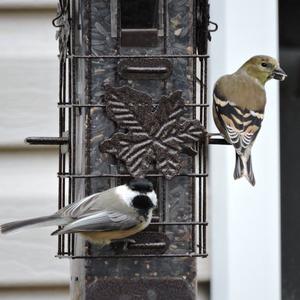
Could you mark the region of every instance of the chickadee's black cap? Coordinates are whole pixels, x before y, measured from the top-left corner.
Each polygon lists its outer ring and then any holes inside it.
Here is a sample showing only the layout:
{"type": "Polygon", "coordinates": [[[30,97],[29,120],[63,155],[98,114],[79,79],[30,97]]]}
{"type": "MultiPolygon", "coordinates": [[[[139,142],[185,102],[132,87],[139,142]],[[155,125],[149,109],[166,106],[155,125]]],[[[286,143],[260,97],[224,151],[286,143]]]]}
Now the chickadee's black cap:
{"type": "Polygon", "coordinates": [[[137,178],[132,180],[127,184],[129,188],[135,191],[147,193],[145,192],[152,192],[153,190],[153,184],[149,180],[142,178],[137,178]]]}

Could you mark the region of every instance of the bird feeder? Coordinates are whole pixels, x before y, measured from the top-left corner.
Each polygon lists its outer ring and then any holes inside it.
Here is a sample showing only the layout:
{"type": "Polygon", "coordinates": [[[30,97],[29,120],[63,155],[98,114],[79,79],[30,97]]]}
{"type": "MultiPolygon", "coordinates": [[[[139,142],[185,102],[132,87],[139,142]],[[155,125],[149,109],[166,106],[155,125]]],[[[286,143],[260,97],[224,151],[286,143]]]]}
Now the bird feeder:
{"type": "Polygon", "coordinates": [[[77,235],[66,235],[58,238],[58,258],[71,258],[71,299],[196,299],[196,258],[207,256],[206,241],[207,152],[208,138],[206,133],[207,121],[207,41],[209,37],[209,8],[207,0],[59,0],[57,17],[53,21],[53,25],[58,28],[60,75],[59,104],[59,138],[27,138],[28,143],[59,144],[59,208],[93,193],[102,191],[128,181],[131,177],[145,177],[153,182],[159,201],[158,206],[150,226],[144,231],[132,237],[136,242],[126,245],[121,241],[102,247],[90,243],[77,235]]]}

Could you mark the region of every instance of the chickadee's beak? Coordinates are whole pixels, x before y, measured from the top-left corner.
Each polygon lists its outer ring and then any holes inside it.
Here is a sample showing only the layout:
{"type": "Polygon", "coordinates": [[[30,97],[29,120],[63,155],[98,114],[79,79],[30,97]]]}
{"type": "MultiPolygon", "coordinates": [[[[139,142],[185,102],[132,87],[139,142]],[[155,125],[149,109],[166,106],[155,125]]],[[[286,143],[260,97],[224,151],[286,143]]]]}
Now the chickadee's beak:
{"type": "Polygon", "coordinates": [[[276,79],[277,80],[284,81],[287,76],[287,74],[279,67],[278,67],[274,69],[272,73],[272,78],[276,79]]]}

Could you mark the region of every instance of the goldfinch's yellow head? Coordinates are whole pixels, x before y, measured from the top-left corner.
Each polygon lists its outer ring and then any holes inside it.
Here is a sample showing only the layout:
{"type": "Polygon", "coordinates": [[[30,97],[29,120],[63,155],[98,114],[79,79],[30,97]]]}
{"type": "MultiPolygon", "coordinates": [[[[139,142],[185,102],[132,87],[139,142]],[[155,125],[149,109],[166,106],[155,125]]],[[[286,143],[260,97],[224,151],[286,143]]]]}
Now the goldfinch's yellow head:
{"type": "Polygon", "coordinates": [[[287,75],[280,67],[278,62],[275,58],[268,56],[263,55],[259,55],[251,58],[238,70],[244,72],[245,72],[252,77],[253,77],[260,81],[260,83],[264,85],[269,79],[274,79],[282,81],[287,77],[287,75]]]}

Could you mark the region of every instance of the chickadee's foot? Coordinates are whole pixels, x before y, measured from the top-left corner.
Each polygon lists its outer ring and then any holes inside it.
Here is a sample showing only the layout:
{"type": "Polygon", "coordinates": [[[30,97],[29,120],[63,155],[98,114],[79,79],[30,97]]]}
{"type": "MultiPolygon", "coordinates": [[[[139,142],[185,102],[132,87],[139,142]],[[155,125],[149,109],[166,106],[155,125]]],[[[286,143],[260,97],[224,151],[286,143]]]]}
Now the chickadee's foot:
{"type": "Polygon", "coordinates": [[[125,238],[127,239],[122,239],[119,241],[130,244],[135,244],[136,242],[137,241],[133,239],[129,239],[125,238]]]}
{"type": "Polygon", "coordinates": [[[133,239],[126,239],[122,240],[123,244],[124,242],[123,251],[127,251],[130,245],[130,244],[134,244],[137,242],[133,239]]]}
{"type": "Polygon", "coordinates": [[[121,239],[113,241],[112,242],[116,247],[114,248],[119,249],[121,249],[123,251],[127,251],[129,249],[129,245],[131,244],[135,244],[137,242],[133,239],[129,239],[125,238],[126,239],[121,239]]]}

